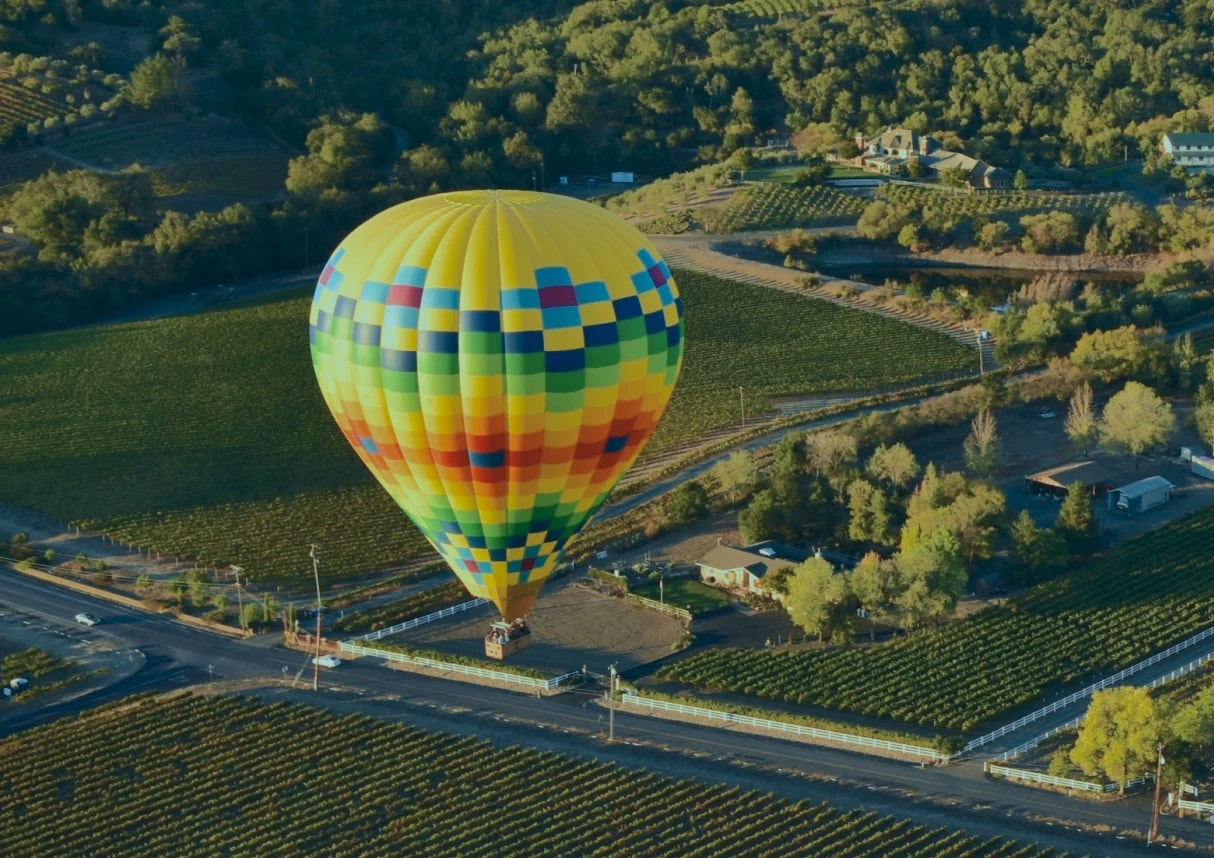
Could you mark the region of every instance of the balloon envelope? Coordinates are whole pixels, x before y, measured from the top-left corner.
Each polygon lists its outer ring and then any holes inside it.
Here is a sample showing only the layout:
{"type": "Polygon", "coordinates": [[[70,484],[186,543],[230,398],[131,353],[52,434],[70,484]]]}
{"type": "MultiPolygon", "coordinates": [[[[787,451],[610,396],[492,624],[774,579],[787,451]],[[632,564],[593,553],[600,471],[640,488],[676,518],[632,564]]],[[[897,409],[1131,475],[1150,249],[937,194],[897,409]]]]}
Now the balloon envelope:
{"type": "Polygon", "coordinates": [[[309,315],[312,360],[325,402],[355,451],[473,594],[493,600],[507,621],[524,616],[567,545],[638,456],[669,401],[681,364],[683,344],[682,304],[668,267],[645,237],[610,212],[570,198],[531,192],[468,191],[420,198],[384,211],[355,229],[334,252],[319,279],[309,315]]]}

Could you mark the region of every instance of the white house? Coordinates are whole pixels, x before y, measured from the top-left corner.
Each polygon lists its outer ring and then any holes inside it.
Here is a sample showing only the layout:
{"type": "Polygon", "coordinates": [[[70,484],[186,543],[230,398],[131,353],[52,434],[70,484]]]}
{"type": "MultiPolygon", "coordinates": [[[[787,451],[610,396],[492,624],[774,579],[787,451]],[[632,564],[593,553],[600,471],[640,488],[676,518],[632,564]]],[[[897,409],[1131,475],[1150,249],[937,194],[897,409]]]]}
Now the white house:
{"type": "Polygon", "coordinates": [[[1165,155],[1170,156],[1174,164],[1185,167],[1186,171],[1190,173],[1205,172],[1214,173],[1214,133],[1169,133],[1164,135],[1161,148],[1165,155]]]}

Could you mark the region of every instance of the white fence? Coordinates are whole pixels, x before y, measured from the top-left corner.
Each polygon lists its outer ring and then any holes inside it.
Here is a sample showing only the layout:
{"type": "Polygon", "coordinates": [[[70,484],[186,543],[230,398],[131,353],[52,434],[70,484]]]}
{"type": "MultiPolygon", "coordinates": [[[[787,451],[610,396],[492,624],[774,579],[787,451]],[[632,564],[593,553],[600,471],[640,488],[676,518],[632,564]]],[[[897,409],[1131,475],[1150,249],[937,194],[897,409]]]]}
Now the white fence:
{"type": "MultiPolygon", "coordinates": [[[[1096,691],[1118,684],[1125,678],[1141,671],[1161,661],[1214,635],[1214,625],[1165,650],[1050,704],[996,730],[975,739],[968,743],[957,756],[964,755],[1024,726],[1071,705],[1076,702],[1086,698],[1096,691]]],[[[1193,669],[1191,664],[1179,670],[1186,671],[1193,669]]],[[[1006,754],[1000,759],[1007,759],[1006,754]]]]}
{"type": "Polygon", "coordinates": [[[489,603],[488,599],[478,598],[419,617],[357,637],[355,640],[368,641],[374,641],[390,635],[409,630],[489,603]]]}
{"type": "Polygon", "coordinates": [[[692,614],[686,609],[634,594],[628,593],[625,597],[625,601],[668,615],[673,616],[688,622],[692,621],[692,614]]]}
{"type": "Polygon", "coordinates": [[[947,754],[928,748],[768,719],[730,713],[708,708],[691,706],[643,697],[633,692],[624,692],[621,699],[624,704],[721,722],[726,725],[741,725],[846,745],[852,747],[884,751],[942,763],[949,759],[947,754]]]}
{"type": "Polygon", "coordinates": [[[1214,815],[1214,803],[1185,800],[1181,799],[1176,802],[1178,808],[1185,811],[1194,811],[1200,813],[1208,813],[1214,815]]]}
{"type": "MultiPolygon", "coordinates": [[[[1066,730],[1077,728],[1084,715],[1080,715],[1002,754],[993,759],[1003,762],[1014,758],[1034,748],[1046,739],[1066,730]]],[[[1208,653],[1154,680],[1146,685],[1147,688],[1154,688],[1172,681],[1195,671],[1214,658],[1214,653],[1208,653]]]]}
{"type": "MultiPolygon", "coordinates": [[[[1121,789],[1121,783],[1098,784],[1075,779],[1052,776],[1044,773],[1018,769],[987,763],[984,769],[990,774],[1017,780],[1065,788],[1070,790],[1103,793],[1113,792],[1121,789]]],[[[1147,782],[1147,778],[1143,777],[1127,781],[1126,787],[1141,785],[1147,782]]]]}
{"type": "Polygon", "coordinates": [[[344,641],[339,644],[339,651],[346,654],[375,657],[394,662],[429,668],[455,674],[491,680],[543,691],[552,691],[576,677],[581,677],[581,671],[573,671],[551,679],[542,679],[525,676],[509,672],[447,662],[364,646],[350,641],[344,641]]]}

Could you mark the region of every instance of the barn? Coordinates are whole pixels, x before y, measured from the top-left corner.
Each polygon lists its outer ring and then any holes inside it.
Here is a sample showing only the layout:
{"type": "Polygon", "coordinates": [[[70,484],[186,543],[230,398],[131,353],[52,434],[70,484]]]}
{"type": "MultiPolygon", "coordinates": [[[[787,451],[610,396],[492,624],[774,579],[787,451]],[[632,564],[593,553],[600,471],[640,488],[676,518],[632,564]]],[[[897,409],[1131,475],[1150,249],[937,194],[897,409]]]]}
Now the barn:
{"type": "Polygon", "coordinates": [[[1024,477],[1024,490],[1031,494],[1053,497],[1064,497],[1071,483],[1080,482],[1092,497],[1109,490],[1112,478],[1110,473],[1102,466],[1090,459],[1057,466],[1024,477]]]}
{"type": "Polygon", "coordinates": [[[1107,497],[1107,509],[1129,515],[1140,513],[1161,505],[1171,500],[1175,486],[1163,477],[1156,475],[1110,490],[1107,497]]]}

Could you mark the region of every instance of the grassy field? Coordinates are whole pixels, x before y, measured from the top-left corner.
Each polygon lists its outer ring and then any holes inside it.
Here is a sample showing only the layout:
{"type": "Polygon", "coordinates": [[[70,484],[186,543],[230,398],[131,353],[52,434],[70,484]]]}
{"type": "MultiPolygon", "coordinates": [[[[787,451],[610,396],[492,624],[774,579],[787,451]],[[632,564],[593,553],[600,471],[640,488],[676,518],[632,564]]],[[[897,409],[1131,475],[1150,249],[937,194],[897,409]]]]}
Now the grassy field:
{"type": "Polygon", "coordinates": [[[549,856],[730,856],[736,858],[818,855],[1031,858],[1057,854],[1001,839],[988,839],[861,810],[850,811],[736,787],[680,780],[641,770],[418,729],[361,716],[336,717],[309,707],[236,698],[188,696],[69,719],[0,742],[0,776],[8,787],[0,799],[8,855],[125,854],[135,842],[146,855],[423,855],[434,858],[505,854],[542,858],[549,856]],[[772,836],[772,820],[779,820],[779,836],[772,836]]]}
{"type": "Polygon", "coordinates": [[[662,670],[664,679],[686,682],[706,691],[726,691],[966,732],[1021,705],[1101,672],[1123,668],[1214,623],[1214,506],[1137,538],[1066,578],[1040,586],[1005,607],[993,608],[948,626],[916,632],[879,647],[781,652],[750,650],[710,650],[662,670]]]}
{"type": "Polygon", "coordinates": [[[830,186],[799,188],[783,184],[772,183],[746,186],[737,191],[722,208],[704,217],[707,231],[724,233],[757,230],[854,224],[869,202],[862,198],[842,192],[830,186]]]}
{"type": "MultiPolygon", "coordinates": [[[[0,499],[152,549],[212,566],[243,565],[254,579],[298,580],[311,574],[306,545],[321,545],[324,576],[331,579],[394,566],[429,550],[426,544],[350,451],[321,401],[308,356],[306,298],[295,298],[177,318],[0,340],[0,499]]],[[[970,365],[971,351],[943,336],[822,301],[695,275],[680,277],[688,314],[688,347],[684,375],[654,444],[674,445],[736,421],[734,392],[745,384],[750,413],[758,414],[765,398],[782,393],[862,389],[970,365]]]]}
{"type": "Polygon", "coordinates": [[[676,271],[676,278],[686,307],[687,341],[683,370],[670,407],[647,449],[649,453],[684,444],[706,433],[741,422],[738,387],[744,386],[748,414],[759,415],[770,409],[773,396],[863,390],[976,368],[976,352],[945,336],[870,313],[853,310],[824,300],[740,284],[697,272],[676,271]]]}
{"type": "Polygon", "coordinates": [[[643,597],[655,600],[663,599],[669,605],[688,608],[694,616],[727,607],[730,600],[729,595],[720,590],[710,587],[693,578],[679,577],[666,580],[660,588],[658,583],[652,583],[631,587],[629,592],[643,597]]]}
{"type": "Polygon", "coordinates": [[[287,173],[288,154],[282,152],[267,151],[199,156],[186,162],[158,168],[152,171],[153,184],[156,194],[168,202],[175,198],[204,196],[236,199],[272,197],[282,193],[287,173]]]}

